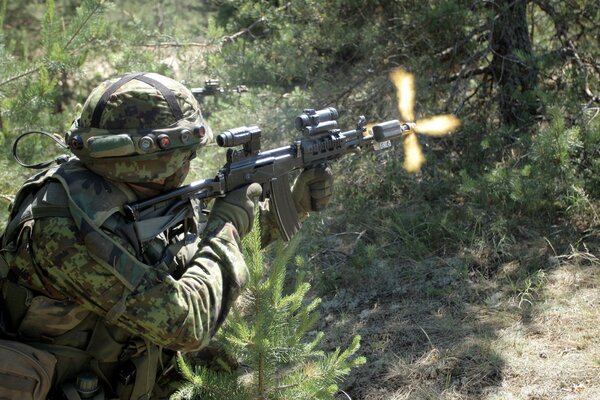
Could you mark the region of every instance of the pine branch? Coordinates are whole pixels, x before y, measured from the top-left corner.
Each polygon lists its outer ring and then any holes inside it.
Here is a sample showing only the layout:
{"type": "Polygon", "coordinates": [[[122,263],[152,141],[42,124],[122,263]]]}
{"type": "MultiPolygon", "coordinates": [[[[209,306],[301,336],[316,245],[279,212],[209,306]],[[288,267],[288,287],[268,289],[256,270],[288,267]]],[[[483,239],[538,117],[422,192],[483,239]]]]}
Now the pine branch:
{"type": "Polygon", "coordinates": [[[102,3],[101,2],[97,2],[95,7],[90,12],[81,24],[77,27],[75,31],[67,42],[64,48],[67,49],[69,48],[71,44],[74,40],[80,33],[83,28],[97,12],[101,9],[102,5],[102,3]]]}
{"type": "MultiPolygon", "coordinates": [[[[88,14],[84,19],[77,27],[74,32],[64,46],[62,46],[65,50],[69,49],[69,48],[76,38],[78,38],[81,33],[83,29],[89,22],[93,16],[97,14],[102,7],[102,2],[97,2],[95,6],[88,14]]],[[[40,72],[43,66],[52,62],[50,61],[43,61],[36,67],[32,68],[14,76],[10,77],[4,81],[0,82],[0,87],[4,86],[11,83],[30,76],[40,72]]]]}
{"type": "Polygon", "coordinates": [[[262,352],[257,356],[259,357],[258,362],[258,372],[257,370],[258,378],[258,383],[257,390],[258,398],[260,399],[264,399],[265,391],[266,393],[265,386],[265,364],[264,355],[262,352]]]}
{"type": "Polygon", "coordinates": [[[600,96],[593,93],[589,85],[588,65],[584,63],[573,41],[569,37],[568,29],[560,22],[556,11],[552,5],[547,0],[534,0],[534,3],[539,6],[541,10],[545,12],[549,16],[553,23],[556,31],[565,51],[564,53],[571,56],[576,64],[584,75],[584,82],[585,80],[583,91],[585,96],[589,101],[588,106],[595,102],[600,103],[600,96]]]}
{"type": "Polygon", "coordinates": [[[6,13],[7,6],[8,0],[1,0],[0,3],[0,26],[1,28],[4,24],[4,20],[6,13]]]}
{"type": "Polygon", "coordinates": [[[0,87],[20,79],[36,73],[40,71],[41,67],[38,67],[31,69],[24,72],[15,76],[11,77],[4,81],[0,82],[0,87]]]}
{"type": "Polygon", "coordinates": [[[266,19],[265,17],[261,17],[261,18],[254,22],[249,26],[231,35],[225,36],[222,38],[222,42],[232,42],[234,41],[241,36],[245,34],[248,34],[253,37],[251,30],[258,24],[267,20],[266,19]]]}
{"type": "Polygon", "coordinates": [[[255,400],[297,398],[330,399],[337,389],[336,383],[353,367],[360,364],[362,357],[349,361],[358,349],[358,336],[345,351],[339,349],[330,353],[315,349],[325,335],[320,331],[310,340],[303,340],[306,333],[317,321],[318,315],[315,311],[320,302],[318,298],[306,303],[305,298],[310,287],[309,283],[298,283],[290,294],[285,294],[284,284],[288,265],[297,248],[297,238],[286,245],[279,243],[273,257],[264,257],[256,217],[255,228],[242,241],[245,259],[250,273],[250,277],[245,298],[249,303],[244,313],[234,309],[219,335],[225,348],[230,349],[239,359],[240,365],[245,365],[250,379],[239,379],[239,372],[215,374],[202,367],[190,378],[190,369],[182,371],[190,383],[180,388],[180,398],[200,399],[211,395],[229,399],[225,393],[235,393],[239,390],[241,399],[251,399],[255,400]],[[222,381],[222,393],[213,392],[212,387],[222,381]]]}

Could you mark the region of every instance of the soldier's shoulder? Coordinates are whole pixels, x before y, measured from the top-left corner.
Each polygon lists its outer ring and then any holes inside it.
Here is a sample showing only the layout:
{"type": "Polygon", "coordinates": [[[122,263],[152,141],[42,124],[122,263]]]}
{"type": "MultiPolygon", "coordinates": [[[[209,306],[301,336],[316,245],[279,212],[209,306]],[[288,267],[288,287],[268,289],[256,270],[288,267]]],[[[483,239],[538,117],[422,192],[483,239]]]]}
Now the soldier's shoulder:
{"type": "Polygon", "coordinates": [[[75,157],[65,163],[42,172],[30,178],[23,186],[21,198],[26,199],[27,193],[38,194],[34,196],[43,200],[40,204],[50,203],[54,206],[67,206],[71,213],[78,221],[84,214],[98,227],[109,217],[122,209],[123,204],[131,201],[129,194],[124,191],[122,185],[111,181],[95,173],[87,168],[75,157]]]}

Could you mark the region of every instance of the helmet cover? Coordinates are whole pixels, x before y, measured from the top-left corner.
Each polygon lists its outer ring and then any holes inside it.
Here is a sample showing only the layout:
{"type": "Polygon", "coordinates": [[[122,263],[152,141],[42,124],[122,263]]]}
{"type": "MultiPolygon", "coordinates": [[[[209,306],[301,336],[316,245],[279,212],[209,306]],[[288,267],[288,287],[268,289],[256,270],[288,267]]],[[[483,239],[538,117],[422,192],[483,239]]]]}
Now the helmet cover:
{"type": "Polygon", "coordinates": [[[154,73],[135,73],[105,81],[95,88],[85,102],[80,117],[74,122],[65,139],[72,152],[91,170],[109,179],[120,182],[162,184],[169,181],[169,186],[178,186],[184,181],[190,159],[195,157],[197,147],[207,144],[212,136],[202,117],[198,103],[189,89],[173,79],[154,73]]]}

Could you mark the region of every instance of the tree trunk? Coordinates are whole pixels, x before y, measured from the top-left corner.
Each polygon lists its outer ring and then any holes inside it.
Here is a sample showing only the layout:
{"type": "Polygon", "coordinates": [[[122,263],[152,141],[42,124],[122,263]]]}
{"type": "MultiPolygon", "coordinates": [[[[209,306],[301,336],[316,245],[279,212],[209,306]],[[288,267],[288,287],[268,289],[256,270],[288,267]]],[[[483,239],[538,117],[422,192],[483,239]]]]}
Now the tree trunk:
{"type": "Polygon", "coordinates": [[[529,37],[526,12],[527,0],[495,0],[499,10],[494,20],[490,45],[494,55],[491,64],[491,68],[494,79],[499,89],[499,105],[502,123],[515,127],[529,124],[536,113],[537,103],[532,92],[536,88],[537,78],[537,71],[533,57],[532,45],[529,37]]]}

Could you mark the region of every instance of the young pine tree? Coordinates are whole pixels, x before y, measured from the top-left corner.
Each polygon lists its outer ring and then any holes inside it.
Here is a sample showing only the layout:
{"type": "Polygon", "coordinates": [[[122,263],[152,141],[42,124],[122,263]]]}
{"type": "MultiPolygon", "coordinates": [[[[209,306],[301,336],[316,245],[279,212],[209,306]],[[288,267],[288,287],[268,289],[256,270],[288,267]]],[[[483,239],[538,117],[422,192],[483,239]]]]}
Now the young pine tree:
{"type": "MultiPolygon", "coordinates": [[[[0,178],[0,226],[4,227],[7,216],[7,208],[19,186],[33,171],[17,167],[11,154],[12,144],[17,136],[24,131],[39,129],[52,132],[64,132],[72,122],[74,115],[74,104],[69,83],[85,62],[92,48],[100,48],[108,33],[107,24],[104,15],[108,5],[102,0],[83,0],[69,14],[53,0],[42,2],[27,2],[23,0],[0,0],[0,167],[4,171],[0,178]]],[[[52,140],[31,134],[19,144],[19,155],[22,160],[31,164],[52,159],[59,154],[64,153],[64,149],[53,144],[52,140]]]]}
{"type": "Polygon", "coordinates": [[[193,367],[180,358],[180,369],[186,381],[172,398],[177,399],[227,399],[231,400],[296,399],[331,399],[338,390],[337,384],[354,367],[362,364],[366,361],[364,357],[354,357],[359,348],[360,336],[355,336],[347,349],[327,352],[316,349],[324,335],[321,331],[309,339],[311,330],[318,318],[316,309],[321,299],[305,302],[305,297],[309,289],[309,283],[299,283],[290,294],[284,294],[286,267],[295,251],[297,241],[293,241],[286,247],[279,243],[271,261],[267,263],[261,247],[259,227],[255,225],[254,229],[243,241],[244,252],[250,273],[249,284],[238,307],[229,317],[218,338],[227,352],[237,358],[241,367],[231,373],[216,372],[205,367],[193,367]]]}

